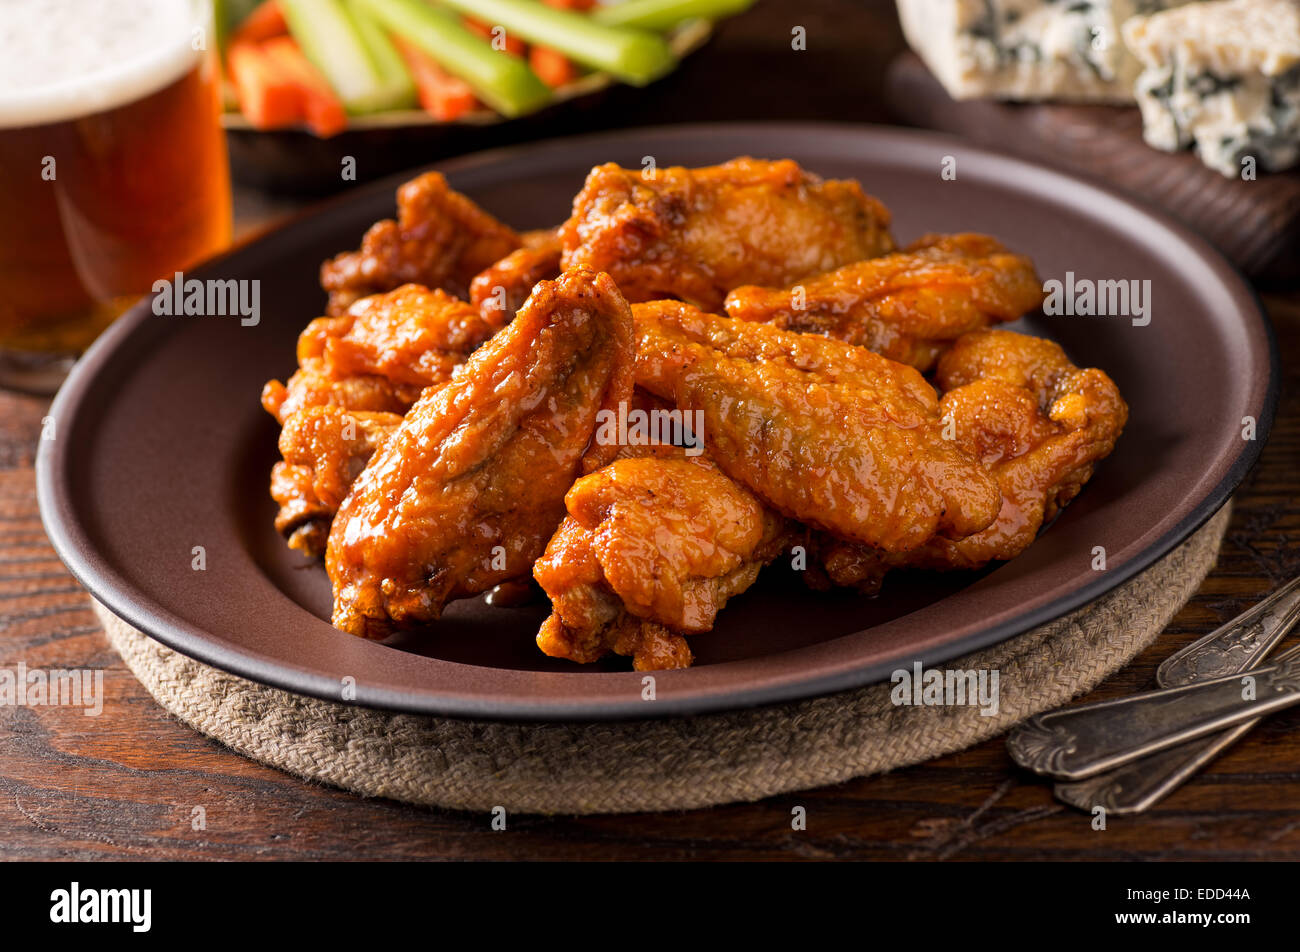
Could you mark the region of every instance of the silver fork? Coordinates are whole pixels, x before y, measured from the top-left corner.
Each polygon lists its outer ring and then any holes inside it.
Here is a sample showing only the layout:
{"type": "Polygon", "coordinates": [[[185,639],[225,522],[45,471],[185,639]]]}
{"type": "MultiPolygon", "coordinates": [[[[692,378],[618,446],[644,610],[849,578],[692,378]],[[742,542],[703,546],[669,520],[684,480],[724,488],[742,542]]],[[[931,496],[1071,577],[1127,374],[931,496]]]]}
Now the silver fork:
{"type": "MultiPolygon", "coordinates": [[[[1112,814],[1141,813],[1172,791],[1258,723],[1258,716],[1223,731],[1162,749],[1146,744],[1157,752],[1144,755],[1130,751],[1129,761],[1102,774],[1074,749],[1044,752],[1045,728],[1059,740],[1071,721],[1076,729],[1088,719],[1087,711],[1123,704],[1131,699],[1072,708],[1033,719],[1013,732],[1007,743],[1014,759],[1031,768],[1061,776],[1060,770],[1045,769],[1047,758],[1063,756],[1070,763],[1069,776],[1089,778],[1056,785],[1055,793],[1063,802],[1088,811],[1099,804],[1112,814]],[[1077,711],[1085,718],[1071,717],[1077,711]]],[[[1300,618],[1300,579],[1296,579],[1230,622],[1170,656],[1157,671],[1157,683],[1166,688],[1193,684],[1249,671],[1273,649],[1300,618]]],[[[1123,746],[1124,729],[1117,732],[1113,721],[1109,732],[1121,736],[1070,738],[1064,746],[1075,748],[1080,742],[1102,745],[1096,756],[1123,746]]],[[[1126,717],[1143,717],[1143,710],[1130,703],[1126,717]]]]}
{"type": "MultiPolygon", "coordinates": [[[[1257,605],[1216,630],[1171,655],[1160,666],[1155,677],[1160,687],[1173,687],[1223,675],[1245,672],[1263,660],[1300,619],[1300,578],[1295,579],[1257,605]]],[[[1053,791],[1059,800],[1088,812],[1098,804],[1114,815],[1136,814],[1149,809],[1253,728],[1257,720],[1241,724],[1220,734],[1188,742],[1083,781],[1057,783],[1053,791]]]]}

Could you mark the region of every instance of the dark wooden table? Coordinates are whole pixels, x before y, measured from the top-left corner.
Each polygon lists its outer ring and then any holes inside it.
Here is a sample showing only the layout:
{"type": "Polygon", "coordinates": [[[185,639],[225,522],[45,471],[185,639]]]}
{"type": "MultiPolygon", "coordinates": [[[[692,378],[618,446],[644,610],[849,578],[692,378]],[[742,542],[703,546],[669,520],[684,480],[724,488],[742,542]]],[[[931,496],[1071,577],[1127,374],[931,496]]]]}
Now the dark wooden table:
{"type": "MultiPolygon", "coordinates": [[[[89,608],[89,600],[54,554],[42,530],[36,507],[33,460],[46,399],[0,393],[0,667],[103,667],[107,697],[104,716],[89,719],[71,707],[0,707],[0,857],[12,859],[417,859],[1300,859],[1300,710],[1273,717],[1159,807],[1141,818],[1111,818],[1105,831],[1093,831],[1089,817],[1055,803],[1047,786],[1012,769],[1001,739],[894,774],[752,804],[681,813],[589,818],[513,818],[508,834],[491,832],[488,818],[365,799],[301,781],[244,759],[173,720],[154,703],[109,647],[89,608]],[[806,832],[790,831],[791,808],[798,803],[809,812],[806,832]],[[192,831],[190,817],[196,805],[206,810],[207,829],[192,831]]],[[[616,120],[630,123],[728,118],[823,118],[884,121],[878,94],[885,65],[902,44],[889,5],[848,0],[814,4],[768,1],[751,14],[726,26],[710,50],[646,93],[644,111],[616,120]],[[787,56],[791,29],[806,27],[809,50],[787,56]]],[[[1230,618],[1300,569],[1300,292],[1265,294],[1265,303],[1279,336],[1284,378],[1278,422],[1260,463],[1238,493],[1231,528],[1216,570],[1157,643],[1093,694],[1099,699],[1149,686],[1157,663],[1179,646],[1230,618]]],[[[243,229],[258,227],[294,204],[244,191],[238,204],[243,229]]]]}

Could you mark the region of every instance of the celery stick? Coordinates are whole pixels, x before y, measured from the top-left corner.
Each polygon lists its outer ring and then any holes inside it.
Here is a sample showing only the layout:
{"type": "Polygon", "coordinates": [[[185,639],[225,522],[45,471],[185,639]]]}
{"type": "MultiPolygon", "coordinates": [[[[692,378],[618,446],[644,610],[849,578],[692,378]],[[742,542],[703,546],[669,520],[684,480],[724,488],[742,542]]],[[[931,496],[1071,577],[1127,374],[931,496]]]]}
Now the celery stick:
{"type": "Polygon", "coordinates": [[[591,13],[594,18],[604,24],[658,31],[667,31],[686,19],[700,19],[715,21],[740,13],[752,6],[754,0],[627,0],[616,5],[598,7],[591,13]]]}
{"type": "Polygon", "coordinates": [[[492,25],[498,25],[522,39],[558,50],[579,63],[606,72],[635,85],[643,85],[671,70],[676,64],[676,59],[661,37],[644,31],[609,26],[583,14],[547,6],[533,0],[439,0],[443,4],[492,25]]]}
{"type": "Polygon", "coordinates": [[[491,46],[462,25],[459,17],[445,10],[436,8],[421,0],[355,0],[358,4],[389,30],[426,52],[449,72],[465,80],[482,100],[502,115],[513,117],[537,110],[551,99],[551,91],[528,67],[521,59],[493,50],[491,46]]]}
{"type": "Polygon", "coordinates": [[[350,114],[375,112],[400,106],[402,101],[401,91],[388,88],[340,0],[281,0],[281,5],[292,34],[308,58],[324,75],[350,114]]]}
{"type": "Polygon", "coordinates": [[[229,37],[239,25],[257,5],[258,0],[213,0],[213,20],[217,39],[218,49],[224,52],[229,37]]]}
{"type": "Polygon", "coordinates": [[[346,10],[357,32],[380,76],[384,86],[398,98],[397,108],[410,108],[415,106],[417,99],[415,84],[401,56],[383,26],[356,0],[344,0],[346,10]]]}

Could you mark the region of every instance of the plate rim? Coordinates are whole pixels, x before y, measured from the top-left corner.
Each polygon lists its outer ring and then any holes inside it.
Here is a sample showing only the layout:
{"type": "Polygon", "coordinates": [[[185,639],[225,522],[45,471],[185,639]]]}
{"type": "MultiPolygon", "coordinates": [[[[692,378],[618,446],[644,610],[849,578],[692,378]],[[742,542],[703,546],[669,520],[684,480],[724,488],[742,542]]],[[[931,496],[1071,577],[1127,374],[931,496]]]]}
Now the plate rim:
{"type": "MultiPolygon", "coordinates": [[[[693,696],[664,696],[648,705],[637,697],[617,702],[602,700],[572,702],[484,699],[465,696],[434,695],[359,685],[355,701],[339,701],[337,680],[211,641],[212,633],[153,604],[100,557],[83,527],[74,518],[68,483],[68,440],[40,440],[35,463],[38,505],[45,531],[62,562],[87,592],[123,621],[183,655],[261,684],[325,700],[402,713],[502,721],[551,722],[637,720],[722,713],[828,695],[883,681],[882,664],[862,664],[847,671],[693,696]]],[[[1166,213],[1103,183],[969,143],[955,136],[897,126],[842,122],[743,121],[638,127],[560,137],[480,151],[392,174],[313,204],[270,228],[247,237],[195,268],[208,269],[266,239],[346,205],[363,203],[425,171],[436,170],[452,176],[545,148],[577,147],[645,136],[690,137],[724,132],[738,135],[837,134],[952,146],[967,154],[1106,196],[1160,225],[1196,249],[1221,272],[1214,277],[1228,292],[1243,292],[1266,345],[1268,378],[1254,441],[1246,441],[1217,484],[1179,522],[1129,560],[1047,604],[918,655],[915,659],[927,667],[1001,642],[1066,615],[1124,584],[1175,549],[1220,509],[1258,461],[1271,434],[1280,395],[1280,356],[1274,329],[1256,289],[1232,263],[1206,240],[1166,213]]],[[[105,331],[76,364],[46,413],[58,420],[70,419],[119,345],[125,343],[148,316],[148,294],[105,331]]]]}

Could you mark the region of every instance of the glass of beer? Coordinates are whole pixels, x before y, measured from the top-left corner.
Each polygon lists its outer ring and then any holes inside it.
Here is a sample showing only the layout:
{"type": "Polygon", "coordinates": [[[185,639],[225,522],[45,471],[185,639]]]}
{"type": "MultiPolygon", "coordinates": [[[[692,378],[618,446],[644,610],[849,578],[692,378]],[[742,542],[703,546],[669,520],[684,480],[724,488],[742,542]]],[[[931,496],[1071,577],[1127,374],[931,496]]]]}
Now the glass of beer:
{"type": "Polygon", "coordinates": [[[50,393],[97,334],[163,277],[168,277],[229,245],[231,234],[231,196],[225,138],[220,126],[221,93],[210,0],[0,0],[0,386],[50,393]]]}

